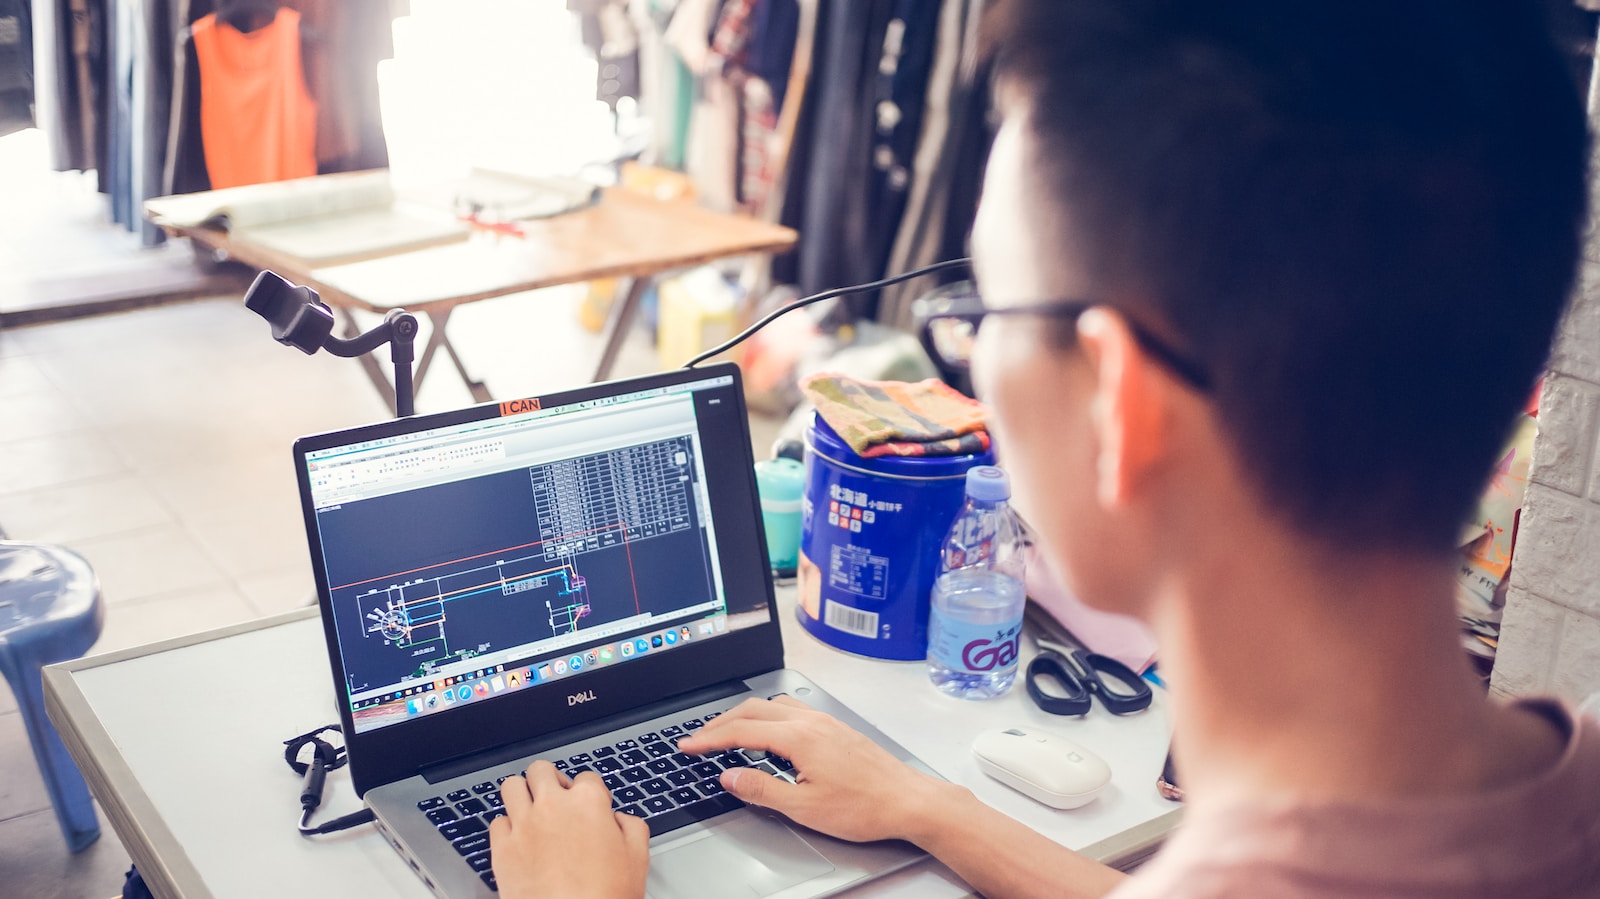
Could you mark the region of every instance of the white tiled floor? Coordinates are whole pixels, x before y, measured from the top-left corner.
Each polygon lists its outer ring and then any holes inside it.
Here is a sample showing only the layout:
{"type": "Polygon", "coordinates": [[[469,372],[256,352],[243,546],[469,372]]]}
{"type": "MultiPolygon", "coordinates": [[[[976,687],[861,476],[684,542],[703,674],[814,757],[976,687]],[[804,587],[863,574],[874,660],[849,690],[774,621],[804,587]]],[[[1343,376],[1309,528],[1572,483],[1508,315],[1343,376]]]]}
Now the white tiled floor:
{"type": "MultiPolygon", "coordinates": [[[[61,543],[83,552],[98,571],[109,613],[97,653],[258,617],[307,604],[313,591],[288,448],[300,434],[382,419],[388,413],[357,363],[323,355],[308,357],[272,342],[264,324],[232,297],[0,332],[0,525],[12,539],[61,543]]],[[[64,852],[11,693],[0,690],[0,896],[107,898],[119,892],[128,857],[107,825],[100,843],[75,858],[64,852]]],[[[457,311],[450,332],[470,365],[500,398],[539,394],[584,383],[600,341],[575,325],[576,290],[555,290],[479,303],[457,311]]],[[[417,406],[422,413],[465,405],[471,398],[449,367],[431,371],[417,406]]],[[[616,375],[654,371],[655,357],[642,332],[632,335],[616,375]]],[[[776,423],[754,422],[758,452],[770,444],[776,423]]]]}

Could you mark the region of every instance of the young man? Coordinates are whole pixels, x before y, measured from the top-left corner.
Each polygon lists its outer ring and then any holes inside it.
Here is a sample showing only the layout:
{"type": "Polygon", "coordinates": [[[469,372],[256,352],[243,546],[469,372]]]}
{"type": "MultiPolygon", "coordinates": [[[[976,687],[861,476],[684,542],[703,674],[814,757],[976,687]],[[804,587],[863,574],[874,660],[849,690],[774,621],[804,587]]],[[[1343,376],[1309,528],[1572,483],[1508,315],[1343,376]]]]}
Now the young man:
{"type": "MultiPolygon", "coordinates": [[[[987,896],[1543,897],[1600,895],[1600,725],[1549,702],[1490,702],[1459,650],[1453,602],[1454,541],[1544,357],[1573,275],[1584,211],[1586,138],[1577,95],[1532,3],[1365,0],[1312,4],[1268,0],[1010,0],[990,21],[1001,123],[973,241],[978,280],[992,309],[977,337],[973,370],[1024,512],[1053,568],[1090,604],[1143,617],[1158,632],[1189,813],[1178,835],[1132,879],[1087,861],[981,804],[966,789],[912,773],[836,722],[793,702],[750,702],[679,744],[688,753],[742,746],[779,752],[805,774],[795,786],[744,769],[723,774],[729,792],[842,838],[905,838],[929,850],[987,896]],[[1060,310],[1069,301],[1095,304],[1077,317],[1060,310]]],[[[648,862],[644,825],[611,814],[598,777],[566,778],[539,762],[520,791],[505,783],[508,816],[490,831],[503,895],[637,897],[648,862]]]]}

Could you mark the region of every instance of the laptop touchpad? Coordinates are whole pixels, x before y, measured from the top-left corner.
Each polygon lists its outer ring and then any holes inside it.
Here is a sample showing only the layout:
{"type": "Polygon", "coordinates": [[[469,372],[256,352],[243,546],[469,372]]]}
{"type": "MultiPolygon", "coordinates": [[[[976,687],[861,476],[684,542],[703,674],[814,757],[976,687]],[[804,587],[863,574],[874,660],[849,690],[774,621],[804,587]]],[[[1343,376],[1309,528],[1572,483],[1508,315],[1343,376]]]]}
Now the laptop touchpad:
{"type": "Polygon", "coordinates": [[[833,866],[789,827],[761,815],[748,815],[712,830],[705,838],[651,856],[647,893],[651,899],[745,899],[768,896],[833,870],[833,866]]]}

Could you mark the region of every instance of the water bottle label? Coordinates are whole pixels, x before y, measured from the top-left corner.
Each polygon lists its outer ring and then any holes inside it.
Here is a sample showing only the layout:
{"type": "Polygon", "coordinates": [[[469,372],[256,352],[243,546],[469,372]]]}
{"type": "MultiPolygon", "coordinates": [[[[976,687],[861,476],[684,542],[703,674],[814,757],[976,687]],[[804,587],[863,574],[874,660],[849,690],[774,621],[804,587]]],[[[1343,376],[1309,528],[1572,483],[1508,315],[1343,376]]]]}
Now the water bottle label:
{"type": "Polygon", "coordinates": [[[1021,619],[1008,625],[972,624],[953,619],[935,607],[930,616],[929,656],[946,668],[956,671],[977,674],[1001,672],[1009,669],[1017,663],[1022,625],[1021,619]]]}

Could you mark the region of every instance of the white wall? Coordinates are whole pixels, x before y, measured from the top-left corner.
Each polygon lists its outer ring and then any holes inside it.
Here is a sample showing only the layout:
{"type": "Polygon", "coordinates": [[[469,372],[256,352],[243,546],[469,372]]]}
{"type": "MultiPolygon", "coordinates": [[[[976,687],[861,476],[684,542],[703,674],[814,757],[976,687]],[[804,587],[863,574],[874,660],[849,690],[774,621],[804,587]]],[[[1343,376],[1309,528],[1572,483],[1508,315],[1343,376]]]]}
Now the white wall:
{"type": "MultiPolygon", "coordinates": [[[[1538,431],[1514,558],[1498,653],[1490,689],[1500,695],[1555,694],[1577,702],[1600,690],[1600,214],[1600,157],[1591,162],[1591,216],[1577,291],[1559,332],[1541,394],[1538,431]]],[[[1589,114],[1592,131],[1600,131],[1600,115],[1597,111],[1597,82],[1590,87],[1589,114]]]]}

